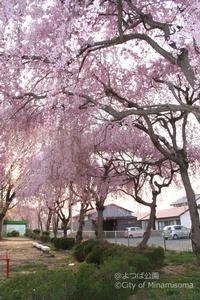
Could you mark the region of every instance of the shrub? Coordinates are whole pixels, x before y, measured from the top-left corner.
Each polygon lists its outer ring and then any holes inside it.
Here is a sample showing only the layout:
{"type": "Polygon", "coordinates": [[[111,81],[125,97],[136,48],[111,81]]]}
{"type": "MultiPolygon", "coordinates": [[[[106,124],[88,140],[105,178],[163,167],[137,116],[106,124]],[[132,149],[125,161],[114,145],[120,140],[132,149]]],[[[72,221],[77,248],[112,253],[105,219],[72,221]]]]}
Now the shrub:
{"type": "Polygon", "coordinates": [[[40,235],[33,232],[32,233],[30,236],[30,238],[34,239],[35,240],[40,240],[40,235]]]}
{"type": "Polygon", "coordinates": [[[31,237],[32,233],[32,230],[28,228],[26,228],[25,236],[30,237],[31,237]]]}
{"type": "Polygon", "coordinates": [[[91,239],[92,240],[88,240],[81,243],[75,246],[74,253],[74,255],[79,262],[83,262],[86,258],[86,257],[92,250],[94,246],[99,241],[95,240],[91,239]]]}
{"type": "Polygon", "coordinates": [[[103,263],[112,259],[126,260],[130,266],[132,266],[139,272],[149,272],[161,267],[164,262],[164,252],[163,248],[159,247],[155,248],[156,247],[148,247],[142,251],[137,248],[132,247],[128,247],[124,245],[111,244],[106,241],[94,240],[87,240],[76,246],[74,250],[74,255],[79,262],[85,261],[88,263],[93,263],[99,265],[103,263]]]}
{"type": "Polygon", "coordinates": [[[74,238],[67,238],[63,237],[61,238],[54,238],[54,245],[56,249],[71,249],[73,247],[75,240],[74,238]]]}
{"type": "Polygon", "coordinates": [[[82,243],[77,245],[76,245],[74,249],[74,255],[78,262],[83,262],[85,259],[83,252],[83,248],[82,243]]]}
{"type": "Polygon", "coordinates": [[[34,233],[38,235],[40,234],[40,229],[34,229],[33,232],[34,233]]]}
{"type": "Polygon", "coordinates": [[[149,260],[154,267],[159,267],[163,266],[164,262],[165,255],[164,250],[162,247],[151,247],[147,248],[144,252],[144,254],[147,258],[148,257],[149,260]]]}
{"type": "Polygon", "coordinates": [[[109,249],[110,245],[108,242],[104,241],[99,241],[99,243],[96,243],[93,247],[89,253],[86,257],[86,262],[89,263],[93,263],[98,265],[102,263],[103,262],[104,254],[107,249],[109,249]]]}
{"type": "Polygon", "coordinates": [[[95,240],[91,239],[83,242],[75,247],[74,251],[74,255],[79,262],[85,261],[87,257],[87,262],[100,263],[102,260],[104,251],[112,245],[113,244],[109,244],[107,241],[101,240],[95,240]]]}
{"type": "Polygon", "coordinates": [[[7,233],[7,236],[10,237],[19,237],[19,232],[15,230],[12,231],[7,233]]]}
{"type": "Polygon", "coordinates": [[[145,272],[150,272],[154,269],[152,264],[149,259],[142,254],[137,254],[130,256],[130,255],[125,257],[124,259],[128,261],[129,265],[133,266],[135,268],[136,272],[136,273],[145,272]]]}
{"type": "Polygon", "coordinates": [[[47,235],[42,235],[40,238],[40,240],[44,243],[50,242],[50,237],[47,235]]]}
{"type": "Polygon", "coordinates": [[[121,257],[127,255],[131,257],[131,256],[135,255],[135,248],[131,247],[128,247],[124,245],[113,244],[109,244],[109,248],[108,246],[107,249],[105,249],[102,260],[104,261],[111,258],[116,257],[121,257]]]}
{"type": "Polygon", "coordinates": [[[54,243],[54,241],[55,237],[51,237],[53,238],[50,238],[50,242],[53,243],[54,243]]]}
{"type": "Polygon", "coordinates": [[[130,267],[127,261],[115,259],[108,261],[102,265],[98,268],[92,264],[83,263],[79,268],[77,274],[77,278],[75,299],[80,300],[84,299],[107,300],[114,300],[112,299],[118,300],[127,299],[129,295],[133,294],[134,291],[130,289],[123,289],[125,288],[118,289],[115,287],[115,283],[121,280],[116,280],[114,276],[116,272],[117,273],[123,274],[126,272],[131,273],[135,272],[134,268],[130,267]]]}
{"type": "Polygon", "coordinates": [[[43,231],[42,234],[44,236],[50,236],[50,232],[48,231],[43,231]]]}

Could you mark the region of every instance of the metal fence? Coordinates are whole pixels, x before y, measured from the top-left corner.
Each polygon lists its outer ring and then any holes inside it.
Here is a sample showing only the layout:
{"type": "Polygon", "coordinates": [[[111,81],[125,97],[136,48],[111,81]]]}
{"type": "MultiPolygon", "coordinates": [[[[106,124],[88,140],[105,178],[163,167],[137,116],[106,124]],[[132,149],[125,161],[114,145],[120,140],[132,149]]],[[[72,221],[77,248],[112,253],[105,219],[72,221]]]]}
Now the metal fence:
{"type": "MultiPolygon", "coordinates": [[[[192,248],[191,239],[187,238],[177,239],[175,240],[171,239],[165,240],[163,237],[161,232],[157,231],[152,231],[151,236],[148,242],[149,247],[150,246],[160,246],[164,248],[165,250],[184,251],[192,251],[192,248]]],[[[112,243],[123,244],[129,246],[136,246],[141,242],[142,238],[140,237],[136,237],[132,238],[128,237],[124,237],[124,231],[104,231],[103,234],[104,239],[105,239],[112,243]]],[[[83,239],[89,239],[96,238],[95,232],[93,231],[83,231],[83,239]]],[[[75,236],[76,232],[75,232],[70,233],[74,236],[75,236]]]]}
{"type": "MultiPolygon", "coordinates": [[[[150,246],[160,246],[164,248],[165,250],[184,251],[192,251],[192,248],[191,239],[187,238],[179,239],[174,240],[172,239],[165,240],[162,235],[162,231],[154,230],[151,232],[151,236],[148,242],[149,247],[150,246]]],[[[136,246],[140,243],[142,239],[141,237],[127,238],[124,235],[124,231],[104,231],[103,234],[103,238],[107,240],[112,243],[123,244],[129,246],[136,246]]],[[[95,231],[83,231],[83,239],[92,239],[96,238],[95,231]]],[[[72,231],[68,231],[68,235],[75,237],[76,235],[76,231],[70,232],[72,231]]],[[[57,237],[62,237],[63,235],[63,231],[59,229],[57,237]]],[[[51,236],[53,237],[53,232],[51,232],[51,236]]]]}

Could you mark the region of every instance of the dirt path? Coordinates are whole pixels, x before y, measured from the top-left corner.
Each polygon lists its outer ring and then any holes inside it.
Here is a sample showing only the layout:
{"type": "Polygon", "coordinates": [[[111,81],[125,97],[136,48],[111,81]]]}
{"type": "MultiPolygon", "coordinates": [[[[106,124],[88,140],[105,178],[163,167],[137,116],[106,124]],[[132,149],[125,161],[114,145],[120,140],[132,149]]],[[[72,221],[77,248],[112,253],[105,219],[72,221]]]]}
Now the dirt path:
{"type": "MultiPolygon", "coordinates": [[[[72,256],[66,251],[52,251],[49,253],[44,253],[37,249],[32,246],[33,241],[29,239],[25,238],[7,238],[3,240],[0,240],[0,256],[5,255],[7,250],[10,257],[10,264],[11,276],[13,272],[14,273],[19,272],[23,273],[32,272],[39,268],[46,268],[50,269],[61,268],[66,266],[73,261],[72,256]]],[[[0,262],[0,276],[2,276],[2,273],[5,274],[5,263],[0,262]]]]}

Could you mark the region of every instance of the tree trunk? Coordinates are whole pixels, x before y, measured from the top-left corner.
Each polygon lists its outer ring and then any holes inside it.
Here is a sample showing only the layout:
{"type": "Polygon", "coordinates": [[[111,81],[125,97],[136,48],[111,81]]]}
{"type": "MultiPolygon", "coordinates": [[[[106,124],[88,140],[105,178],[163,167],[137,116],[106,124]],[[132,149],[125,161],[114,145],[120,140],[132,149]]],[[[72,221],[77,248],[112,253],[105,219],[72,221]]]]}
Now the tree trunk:
{"type": "Polygon", "coordinates": [[[144,235],[142,241],[139,243],[138,248],[142,248],[141,249],[145,248],[149,239],[151,234],[151,230],[154,226],[155,225],[156,211],[156,205],[157,193],[155,192],[153,192],[153,200],[151,206],[150,215],[146,230],[144,233],[144,235]]]}
{"type": "Polygon", "coordinates": [[[103,216],[104,206],[102,205],[98,205],[97,207],[96,205],[97,213],[97,239],[103,239],[103,216]]]}
{"type": "Polygon", "coordinates": [[[83,237],[82,235],[83,231],[84,223],[84,216],[85,214],[84,207],[81,203],[81,208],[79,218],[79,225],[78,230],[76,236],[76,243],[78,244],[82,241],[83,237]]]}
{"type": "Polygon", "coordinates": [[[54,237],[57,238],[58,229],[58,225],[59,219],[56,215],[57,214],[54,214],[52,222],[53,224],[53,229],[54,237]]]}
{"type": "Polygon", "coordinates": [[[63,236],[66,237],[67,237],[67,234],[68,222],[63,222],[63,236]]]}
{"type": "Polygon", "coordinates": [[[53,215],[52,209],[49,209],[49,211],[46,224],[46,231],[49,232],[50,228],[50,226],[52,218],[52,213],[53,215]]]}
{"type": "Polygon", "coordinates": [[[198,210],[195,196],[188,173],[188,167],[185,163],[180,166],[180,171],[185,190],[188,202],[189,210],[191,219],[192,229],[192,247],[193,251],[197,258],[198,263],[200,266],[200,223],[198,210]]]}
{"type": "Polygon", "coordinates": [[[40,229],[41,234],[43,231],[43,227],[40,211],[38,214],[38,229],[40,229]]]}
{"type": "Polygon", "coordinates": [[[3,215],[2,217],[0,213],[0,240],[2,239],[2,235],[3,223],[4,216],[3,215]]]}

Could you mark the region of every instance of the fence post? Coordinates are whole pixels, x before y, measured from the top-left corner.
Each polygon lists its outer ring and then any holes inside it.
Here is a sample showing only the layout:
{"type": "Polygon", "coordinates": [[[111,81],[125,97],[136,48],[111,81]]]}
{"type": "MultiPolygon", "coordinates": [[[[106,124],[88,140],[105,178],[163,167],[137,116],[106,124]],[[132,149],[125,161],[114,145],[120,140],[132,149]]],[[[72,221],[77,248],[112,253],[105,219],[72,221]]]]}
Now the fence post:
{"type": "Polygon", "coordinates": [[[115,243],[117,243],[117,232],[115,230],[115,243]]]}
{"type": "Polygon", "coordinates": [[[128,248],[130,246],[129,239],[129,233],[127,239],[128,237],[128,248]]]}
{"type": "Polygon", "coordinates": [[[10,259],[7,251],[6,254],[6,277],[9,278],[10,268],[10,259]]]}
{"type": "Polygon", "coordinates": [[[164,236],[163,235],[164,248],[165,252],[167,250],[166,247],[166,240],[164,236]]]}

